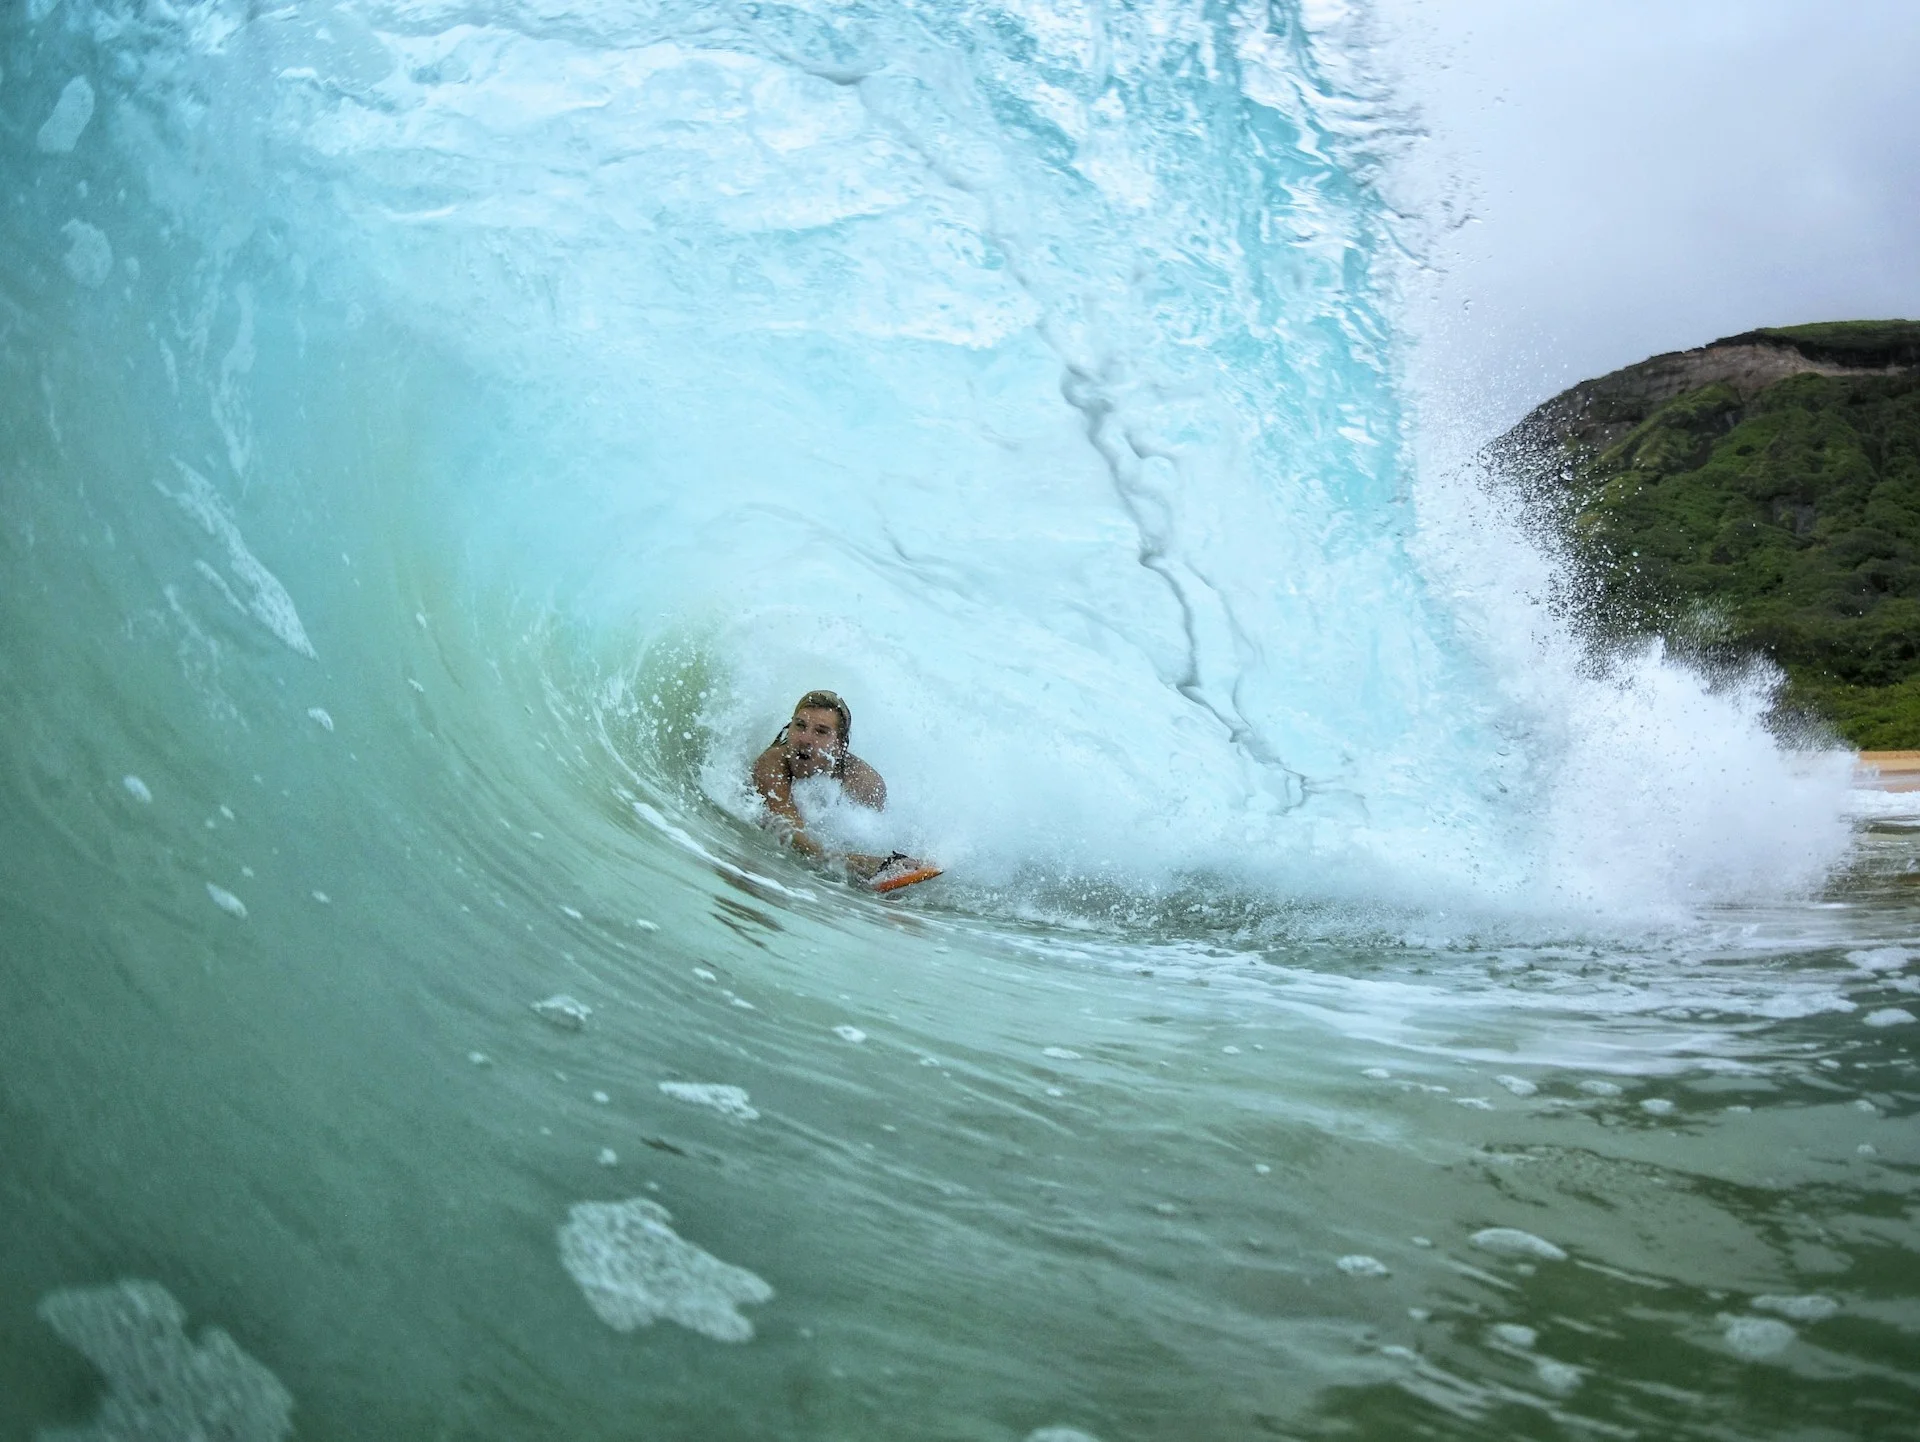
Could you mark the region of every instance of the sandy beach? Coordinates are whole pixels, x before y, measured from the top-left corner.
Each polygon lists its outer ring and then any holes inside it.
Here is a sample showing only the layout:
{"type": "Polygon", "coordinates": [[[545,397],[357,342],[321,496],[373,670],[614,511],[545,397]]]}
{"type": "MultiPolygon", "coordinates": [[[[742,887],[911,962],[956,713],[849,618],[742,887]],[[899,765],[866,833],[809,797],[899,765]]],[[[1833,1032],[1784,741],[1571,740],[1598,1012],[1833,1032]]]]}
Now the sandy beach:
{"type": "Polygon", "coordinates": [[[1855,775],[1855,785],[1862,788],[1897,793],[1920,791],[1920,750],[1897,750],[1893,751],[1864,751],[1859,753],[1855,775]]]}

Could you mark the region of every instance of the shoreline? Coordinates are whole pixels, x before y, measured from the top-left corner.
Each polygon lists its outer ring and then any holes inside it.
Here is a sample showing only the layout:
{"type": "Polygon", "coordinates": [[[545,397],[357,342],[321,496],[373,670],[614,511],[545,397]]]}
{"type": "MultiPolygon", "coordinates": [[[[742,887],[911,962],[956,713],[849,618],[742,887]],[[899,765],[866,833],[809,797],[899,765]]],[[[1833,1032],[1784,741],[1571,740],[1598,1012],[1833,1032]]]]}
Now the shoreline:
{"type": "Polygon", "coordinates": [[[1853,784],[1857,788],[1893,793],[1920,792],[1920,750],[1896,750],[1892,751],[1864,751],[1857,753],[1853,784]]]}

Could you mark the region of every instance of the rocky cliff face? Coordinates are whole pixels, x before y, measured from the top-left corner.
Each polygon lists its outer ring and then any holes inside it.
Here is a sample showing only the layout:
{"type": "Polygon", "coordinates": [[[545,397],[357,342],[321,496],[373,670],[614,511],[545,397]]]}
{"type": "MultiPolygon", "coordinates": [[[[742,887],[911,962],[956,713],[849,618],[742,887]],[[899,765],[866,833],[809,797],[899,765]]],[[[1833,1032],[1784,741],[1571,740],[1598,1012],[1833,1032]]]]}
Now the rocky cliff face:
{"type": "Polygon", "coordinates": [[[1598,453],[1612,447],[1666,403],[1710,386],[1726,385],[1744,404],[1777,383],[1795,375],[1852,376],[1901,376],[1920,370],[1920,321],[1832,323],[1751,331],[1688,350],[1659,355],[1599,378],[1583,381],[1538,407],[1493,445],[1502,453],[1524,450],[1559,456],[1577,449],[1598,453]]]}
{"type": "Polygon", "coordinates": [[[1764,651],[1789,673],[1786,708],[1825,717],[1858,745],[1920,746],[1920,322],[1841,323],[1749,332],[1693,350],[1663,355],[1571,388],[1535,410],[1489,448],[1490,465],[1566,541],[1573,569],[1568,588],[1597,645],[1654,632],[1712,662],[1764,651]]]}

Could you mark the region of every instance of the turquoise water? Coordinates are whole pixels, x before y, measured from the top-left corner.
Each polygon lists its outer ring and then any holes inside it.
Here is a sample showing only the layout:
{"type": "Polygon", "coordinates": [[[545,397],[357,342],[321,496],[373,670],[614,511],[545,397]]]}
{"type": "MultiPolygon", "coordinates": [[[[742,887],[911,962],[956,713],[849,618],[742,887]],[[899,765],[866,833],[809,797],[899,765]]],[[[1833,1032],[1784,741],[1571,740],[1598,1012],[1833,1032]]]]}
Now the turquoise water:
{"type": "Polygon", "coordinates": [[[0,18],[0,1003],[0,1413],[8,1436],[887,1438],[1587,1437],[1908,1437],[1920,1432],[1914,1112],[1920,802],[1849,790],[1849,757],[1768,735],[1764,677],[1716,688],[1652,653],[1595,670],[1555,622],[1547,557],[1470,477],[1416,466],[1399,317],[1428,238],[1397,197],[1418,130],[1377,77],[1366,19],[1283,7],[116,4],[30,0],[0,18]],[[882,902],[794,862],[754,827],[744,768],[802,689],[840,689],[895,800],[874,841],[938,856],[947,876],[882,902]]]}

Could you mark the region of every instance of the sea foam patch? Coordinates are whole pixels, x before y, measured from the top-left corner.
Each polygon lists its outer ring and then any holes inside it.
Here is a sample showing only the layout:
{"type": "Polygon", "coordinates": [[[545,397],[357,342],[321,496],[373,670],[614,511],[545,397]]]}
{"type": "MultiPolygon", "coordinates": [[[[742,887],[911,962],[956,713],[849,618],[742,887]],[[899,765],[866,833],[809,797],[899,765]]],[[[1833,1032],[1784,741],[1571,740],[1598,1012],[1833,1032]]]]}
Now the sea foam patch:
{"type": "Polygon", "coordinates": [[[223,1329],[206,1327],[196,1343],[184,1332],[185,1310],[163,1286],[151,1281],[127,1279],[105,1287],[56,1291],[41,1300],[37,1313],[65,1341],[86,1356],[105,1376],[109,1388],[93,1420],[85,1426],[39,1433],[47,1442],[135,1442],[139,1439],[219,1439],[223,1442],[279,1442],[291,1432],[292,1396],[269,1369],[243,1351],[223,1329]]]}
{"type": "Polygon", "coordinates": [[[576,1204],[558,1233],[561,1260],[599,1319],[622,1333],[666,1319],[719,1341],[744,1342],[754,1337],[752,1324],[738,1310],[741,1305],[763,1303],[774,1297],[773,1287],[752,1272],[725,1262],[678,1236],[671,1226],[672,1216],[664,1207],[641,1197],[621,1202],[576,1204]]]}
{"type": "Polygon", "coordinates": [[[1728,1350],[1745,1360],[1756,1361],[1768,1359],[1783,1351],[1793,1343],[1797,1335],[1794,1329],[1785,1323],[1771,1318],[1722,1314],[1719,1319],[1723,1328],[1723,1338],[1728,1350]]]}
{"type": "Polygon", "coordinates": [[[35,143],[38,150],[46,154],[66,154],[72,152],[93,118],[96,107],[95,90],[84,76],[75,76],[63,87],[53,109],[36,133],[35,143]]]}
{"type": "Polygon", "coordinates": [[[558,993],[540,1001],[530,1004],[530,1009],[550,1024],[561,1030],[581,1031],[593,1013],[592,1007],[566,993],[558,993]]]}
{"type": "Polygon", "coordinates": [[[1469,1239],[1473,1246],[1499,1256],[1556,1261],[1565,1261],[1568,1255],[1562,1248],[1533,1234],[1516,1228],[1494,1227],[1475,1232],[1469,1239]]]}
{"type": "Polygon", "coordinates": [[[111,242],[104,231],[76,217],[66,222],[61,231],[69,246],[62,260],[63,268],[76,283],[93,289],[102,285],[111,274],[114,258],[111,242]]]}
{"type": "Polygon", "coordinates": [[[1847,951],[1845,960],[1858,969],[1871,972],[1898,971],[1907,966],[1920,952],[1903,946],[1881,946],[1847,951]]]}
{"type": "Polygon", "coordinates": [[[677,1100],[711,1108],[730,1118],[741,1121],[757,1120],[761,1113],[750,1105],[749,1095],[744,1089],[731,1085],[661,1081],[657,1086],[662,1093],[677,1100]]]}
{"type": "Polygon", "coordinates": [[[1800,1295],[1763,1295],[1754,1297],[1750,1305],[1757,1310],[1772,1312],[1796,1321],[1817,1322],[1826,1320],[1838,1314],[1840,1307],[1838,1301],[1821,1294],[1800,1295]]]}
{"type": "Polygon", "coordinates": [[[292,597],[278,578],[255,557],[210,480],[183,462],[174,461],[183,485],[179,492],[155,485],[224,548],[229,570],[248,594],[243,601],[213,568],[202,563],[202,575],[211,574],[235,607],[250,615],[292,651],[313,660],[317,655],[300,619],[292,597]]]}

